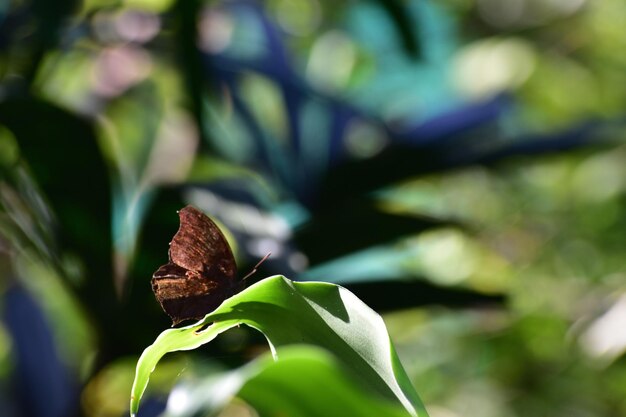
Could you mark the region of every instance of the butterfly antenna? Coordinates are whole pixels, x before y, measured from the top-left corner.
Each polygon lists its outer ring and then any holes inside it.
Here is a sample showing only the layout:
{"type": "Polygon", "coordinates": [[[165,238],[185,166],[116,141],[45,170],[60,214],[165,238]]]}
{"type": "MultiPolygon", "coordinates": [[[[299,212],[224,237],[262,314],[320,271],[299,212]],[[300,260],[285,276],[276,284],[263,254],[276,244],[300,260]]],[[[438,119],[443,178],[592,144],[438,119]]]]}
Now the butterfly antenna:
{"type": "Polygon", "coordinates": [[[245,280],[252,275],[257,272],[258,267],[264,262],[271,256],[271,252],[268,252],[254,267],[249,273],[242,278],[242,280],[245,280]]]}

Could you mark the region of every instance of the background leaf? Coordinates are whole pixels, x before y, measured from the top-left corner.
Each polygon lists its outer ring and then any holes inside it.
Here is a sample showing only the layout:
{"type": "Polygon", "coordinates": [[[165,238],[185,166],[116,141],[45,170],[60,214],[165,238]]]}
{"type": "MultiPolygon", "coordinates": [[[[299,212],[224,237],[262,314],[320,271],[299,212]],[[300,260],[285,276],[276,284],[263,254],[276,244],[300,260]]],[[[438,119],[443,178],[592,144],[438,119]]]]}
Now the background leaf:
{"type": "Polygon", "coordinates": [[[310,345],[295,345],[279,348],[277,358],[265,355],[242,367],[218,376],[212,376],[200,381],[193,380],[176,387],[172,394],[172,405],[166,410],[165,417],[188,417],[218,411],[235,395],[250,405],[261,415],[285,415],[318,416],[344,415],[369,417],[373,415],[391,417],[406,417],[411,415],[399,404],[372,395],[352,377],[330,352],[310,345]],[[184,402],[175,401],[182,396],[186,397],[184,402]]]}

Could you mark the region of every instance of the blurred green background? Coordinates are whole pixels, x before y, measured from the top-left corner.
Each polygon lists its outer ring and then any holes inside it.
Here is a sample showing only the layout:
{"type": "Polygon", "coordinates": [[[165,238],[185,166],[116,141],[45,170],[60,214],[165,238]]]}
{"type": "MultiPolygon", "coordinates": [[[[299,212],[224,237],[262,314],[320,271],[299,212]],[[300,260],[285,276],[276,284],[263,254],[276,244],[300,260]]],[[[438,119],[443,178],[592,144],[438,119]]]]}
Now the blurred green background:
{"type": "MultiPolygon", "coordinates": [[[[626,268],[624,262],[626,215],[626,4],[621,0],[457,0],[425,1],[376,0],[340,3],[323,0],[228,1],[169,0],[15,0],[0,3],[0,414],[4,416],[120,416],[126,413],[135,364],[140,353],[169,323],[150,290],[151,273],[167,260],[167,244],[178,228],[177,209],[191,203],[209,214],[226,230],[243,276],[268,251],[274,253],[252,280],[276,273],[293,279],[330,281],[347,287],[384,317],[400,357],[432,417],[490,416],[626,416],[626,268]]],[[[241,365],[268,348],[260,335],[238,328],[198,352],[173,355],[158,367],[140,416],[160,415],[172,386],[241,365]]],[[[236,402],[221,415],[250,416],[254,413],[236,402]]]]}

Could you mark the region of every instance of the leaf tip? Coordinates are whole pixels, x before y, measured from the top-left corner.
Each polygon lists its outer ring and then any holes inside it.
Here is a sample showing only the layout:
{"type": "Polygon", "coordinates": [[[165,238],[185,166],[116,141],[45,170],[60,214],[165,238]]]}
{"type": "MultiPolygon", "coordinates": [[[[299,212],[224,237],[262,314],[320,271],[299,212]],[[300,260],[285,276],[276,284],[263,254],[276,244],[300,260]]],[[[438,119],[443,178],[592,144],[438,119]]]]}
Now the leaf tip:
{"type": "Polygon", "coordinates": [[[130,398],[130,413],[129,411],[130,417],[136,417],[137,411],[137,406],[135,403],[135,395],[131,395],[130,398]]]}

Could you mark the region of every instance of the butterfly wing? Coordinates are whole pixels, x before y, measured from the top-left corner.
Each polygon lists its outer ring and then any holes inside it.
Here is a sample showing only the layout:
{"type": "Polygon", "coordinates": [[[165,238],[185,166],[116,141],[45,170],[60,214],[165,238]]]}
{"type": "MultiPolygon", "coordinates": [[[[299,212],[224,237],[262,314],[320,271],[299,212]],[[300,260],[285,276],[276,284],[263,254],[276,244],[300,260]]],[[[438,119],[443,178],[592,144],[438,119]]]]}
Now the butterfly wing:
{"type": "Polygon", "coordinates": [[[171,262],[193,272],[207,272],[211,275],[216,275],[233,280],[236,278],[236,263],[228,242],[216,224],[206,215],[192,206],[187,206],[179,211],[180,227],[170,244],[169,256],[171,262]]]}
{"type": "Polygon", "coordinates": [[[236,278],[236,264],[228,242],[215,223],[200,211],[190,206],[188,206],[179,211],[180,227],[170,244],[169,257],[171,262],[162,266],[152,276],[152,288],[163,309],[172,319],[174,325],[189,319],[199,319],[216,308],[222,301],[240,290],[243,283],[236,278]]]}

